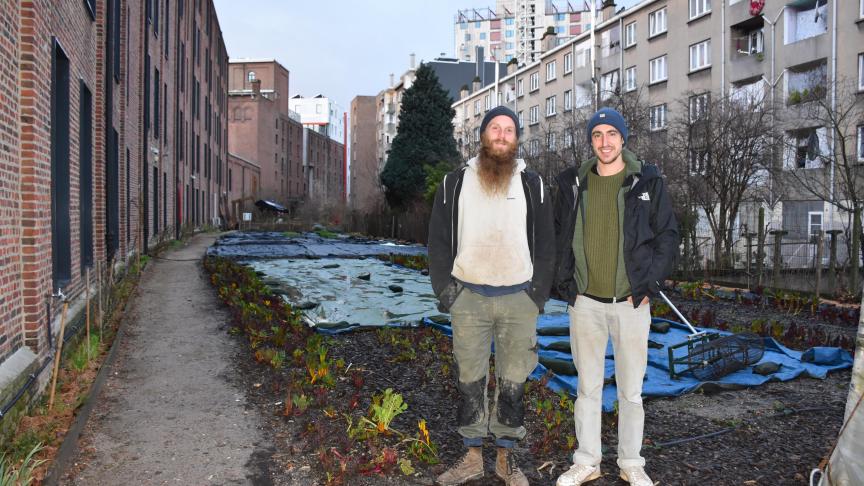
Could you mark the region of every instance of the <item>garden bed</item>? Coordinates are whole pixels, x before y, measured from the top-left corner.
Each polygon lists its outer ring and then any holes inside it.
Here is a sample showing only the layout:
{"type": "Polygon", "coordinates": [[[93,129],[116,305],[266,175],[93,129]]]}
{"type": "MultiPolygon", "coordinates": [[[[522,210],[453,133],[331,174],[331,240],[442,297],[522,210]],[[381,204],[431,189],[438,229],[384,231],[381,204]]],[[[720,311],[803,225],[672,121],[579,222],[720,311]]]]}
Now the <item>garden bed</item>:
{"type": "MultiPolygon", "coordinates": [[[[267,419],[268,434],[277,438],[270,475],[274,484],[432,484],[435,476],[464,451],[454,425],[457,399],[449,337],[429,328],[382,328],[324,338],[302,325],[298,314],[271,293],[250,270],[225,260],[209,259],[207,265],[221,298],[230,306],[235,318],[238,344],[252,348],[235,363],[242,370],[249,399],[267,419]],[[398,405],[397,395],[406,408],[398,413],[381,414],[382,407],[398,405]]],[[[662,484],[805,484],[811,468],[830,452],[841,424],[850,375],[845,371],[829,374],[826,380],[802,379],[739,390],[696,394],[646,401],[645,455],[652,478],[662,484]]],[[[538,382],[531,382],[526,393],[528,435],[515,452],[531,483],[548,484],[568,467],[573,444],[572,399],[554,394],[538,382]]],[[[604,414],[604,477],[592,484],[620,484],[615,465],[615,414],[604,414]]],[[[487,447],[487,477],[469,484],[500,484],[491,472],[494,453],[487,447]]],[[[704,310],[724,305],[718,299],[683,304],[704,310]]]]}

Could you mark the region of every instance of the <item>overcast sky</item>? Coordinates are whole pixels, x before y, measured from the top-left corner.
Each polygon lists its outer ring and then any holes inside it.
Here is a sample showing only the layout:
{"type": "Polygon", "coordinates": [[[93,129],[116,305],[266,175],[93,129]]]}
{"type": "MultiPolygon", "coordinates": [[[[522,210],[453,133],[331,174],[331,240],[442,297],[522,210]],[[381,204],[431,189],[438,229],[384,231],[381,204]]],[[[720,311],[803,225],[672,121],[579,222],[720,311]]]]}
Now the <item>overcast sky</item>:
{"type": "MultiPolygon", "coordinates": [[[[323,1],[293,0],[214,0],[222,31],[230,58],[274,58],[290,71],[290,95],[314,96],[321,93],[332,98],[347,112],[353,97],[359,95],[374,95],[389,85],[389,73],[399,75],[409,68],[409,54],[416,53],[417,61],[433,59],[443,53],[454,56],[453,23],[458,9],[494,7],[496,0],[327,0],[323,1]]],[[[633,4],[637,0],[617,0],[618,7],[633,4]]]]}

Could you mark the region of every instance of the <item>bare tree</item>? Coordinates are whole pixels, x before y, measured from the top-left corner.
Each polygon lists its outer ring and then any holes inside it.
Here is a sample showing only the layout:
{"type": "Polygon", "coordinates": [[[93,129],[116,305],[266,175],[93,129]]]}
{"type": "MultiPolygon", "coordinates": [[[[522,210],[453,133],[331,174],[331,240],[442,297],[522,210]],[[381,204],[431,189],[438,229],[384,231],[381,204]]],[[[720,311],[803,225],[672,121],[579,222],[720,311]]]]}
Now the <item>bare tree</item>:
{"type": "Polygon", "coordinates": [[[733,225],[744,200],[764,200],[770,165],[770,137],[766,135],[769,128],[770,109],[759,97],[729,96],[712,98],[710,93],[693,94],[679,103],[680,111],[671,123],[668,141],[670,157],[674,160],[673,176],[682,184],[685,199],[704,212],[714,240],[714,261],[718,264],[730,264],[733,241],[733,225]]]}
{"type": "Polygon", "coordinates": [[[861,215],[864,204],[864,167],[858,144],[864,112],[864,99],[860,95],[855,81],[841,79],[830,85],[823,79],[810,80],[813,89],[792,92],[786,102],[788,106],[787,115],[783,121],[786,130],[779,139],[784,152],[782,171],[778,170],[778,178],[792,190],[805,197],[828,203],[846,215],[847,227],[852,226],[849,236],[850,280],[853,290],[858,288],[858,255],[860,251],[861,215]]]}

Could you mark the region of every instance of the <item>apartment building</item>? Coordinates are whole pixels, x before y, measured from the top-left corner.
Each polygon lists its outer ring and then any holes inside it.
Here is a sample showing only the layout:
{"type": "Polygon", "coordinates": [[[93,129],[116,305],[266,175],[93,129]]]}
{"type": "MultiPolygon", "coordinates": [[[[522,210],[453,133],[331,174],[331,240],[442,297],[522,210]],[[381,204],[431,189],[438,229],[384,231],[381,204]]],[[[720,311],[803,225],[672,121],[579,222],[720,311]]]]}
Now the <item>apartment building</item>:
{"type": "Polygon", "coordinates": [[[344,143],[345,133],[344,112],[333,100],[320,94],[311,98],[296,95],[290,99],[290,109],[299,115],[304,127],[312,129],[328,136],[337,142],[344,143]]]}
{"type": "MultiPolygon", "coordinates": [[[[229,128],[228,132],[229,170],[243,181],[241,174],[249,171],[251,164],[257,167],[263,177],[259,178],[252,196],[243,184],[237,185],[232,183],[228,198],[232,207],[248,209],[251,203],[250,198],[265,198],[289,207],[295,206],[305,197],[306,188],[302,162],[302,126],[299,115],[290,109],[289,86],[289,71],[274,59],[238,59],[229,61],[229,128]]],[[[235,223],[240,214],[235,209],[230,215],[235,223]]]]}
{"type": "Polygon", "coordinates": [[[463,9],[456,12],[454,24],[454,51],[460,60],[476,60],[477,47],[484,47],[484,52],[502,62],[508,62],[515,58],[521,66],[536,60],[542,52],[540,44],[544,33],[550,28],[557,34],[557,43],[562,44],[590,29],[592,24],[588,2],[584,0],[498,0],[495,7],[463,9]]]}
{"type": "Polygon", "coordinates": [[[368,212],[375,208],[377,204],[383,200],[383,193],[380,189],[380,184],[378,180],[380,172],[376,158],[376,140],[375,136],[376,122],[376,96],[357,96],[351,101],[350,116],[350,180],[349,207],[360,212],[368,212]]]}
{"type": "Polygon", "coordinates": [[[47,1],[16,2],[0,1],[5,37],[0,45],[3,149],[0,155],[0,309],[0,408],[7,419],[0,423],[0,435],[11,421],[7,418],[34,396],[32,388],[14,409],[6,409],[32,372],[39,388],[49,376],[43,372],[58,338],[60,314],[57,310],[67,298],[70,307],[67,323],[76,324],[82,319],[88,271],[93,275],[88,285],[93,289],[100,269],[103,283],[110,266],[120,271],[132,256],[180,234],[181,229],[218,221],[227,147],[226,101],[227,55],[212,0],[119,0],[47,1]]]}
{"type": "MultiPolygon", "coordinates": [[[[777,201],[747,201],[741,209],[734,228],[736,238],[749,227],[754,232],[758,207],[765,207],[770,228],[787,231],[787,239],[805,242],[814,231],[847,227],[849,215],[802,187],[808,178],[835,181],[835,185],[825,184],[825,191],[835,191],[842,198],[836,164],[824,163],[832,150],[831,130],[813,116],[815,100],[838,103],[860,100],[864,87],[864,0],[767,0],[762,4],[740,0],[713,2],[709,0],[644,0],[623,11],[606,1],[600,15],[604,21],[591,30],[562,43],[543,38],[540,57],[503,78],[495,85],[465,95],[454,103],[456,136],[465,157],[476,152],[482,114],[498,104],[506,104],[518,114],[523,130],[520,151],[529,161],[556,151],[560,164],[545,164],[547,181],[557,169],[575,161],[576,148],[582,136],[579,111],[588,112],[614,98],[639,97],[648,110],[646,129],[661,136],[676,118],[699,116],[714,99],[725,97],[758,97],[776,108],[771,129],[784,135],[787,142],[777,152],[773,165],[784,170],[762,182],[773,187],[783,182],[784,191],[775,194],[777,201]],[[842,89],[851,83],[852,94],[842,89]]],[[[864,120],[851,121],[845,148],[857,161],[864,162],[864,120]]],[[[690,153],[690,170],[704,164],[708,154],[690,153]]],[[[698,231],[709,235],[704,213],[698,231]]],[[[809,252],[804,243],[792,253],[809,252]]]]}

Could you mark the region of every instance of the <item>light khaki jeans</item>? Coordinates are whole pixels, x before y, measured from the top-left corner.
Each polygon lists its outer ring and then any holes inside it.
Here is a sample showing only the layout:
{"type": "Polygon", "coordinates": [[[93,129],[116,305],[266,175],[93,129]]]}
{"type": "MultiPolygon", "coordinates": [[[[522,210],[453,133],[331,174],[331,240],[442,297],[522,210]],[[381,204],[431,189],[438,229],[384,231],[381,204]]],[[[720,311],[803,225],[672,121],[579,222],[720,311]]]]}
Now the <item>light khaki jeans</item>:
{"type": "Polygon", "coordinates": [[[618,405],[618,467],[623,468],[645,465],[645,460],[640,454],[643,436],[644,420],[644,411],[642,403],[642,387],[647,365],[647,344],[651,318],[649,304],[644,304],[635,309],[632,304],[626,301],[615,303],[602,303],[580,295],[572,307],[568,307],[572,355],[578,374],[578,394],[574,409],[575,430],[579,446],[572,457],[575,464],[598,465],[602,461],[601,442],[601,411],[607,341],[611,337],[614,355],[618,405]]]}
{"type": "Polygon", "coordinates": [[[496,297],[485,297],[464,287],[450,309],[453,335],[453,350],[458,369],[458,387],[460,394],[458,430],[466,446],[479,446],[490,431],[499,447],[511,447],[525,436],[523,395],[525,381],[538,363],[536,322],[539,311],[535,303],[524,291],[496,297]],[[496,382],[494,407],[490,415],[487,394],[490,352],[493,339],[495,347],[495,368],[496,382]]]}

